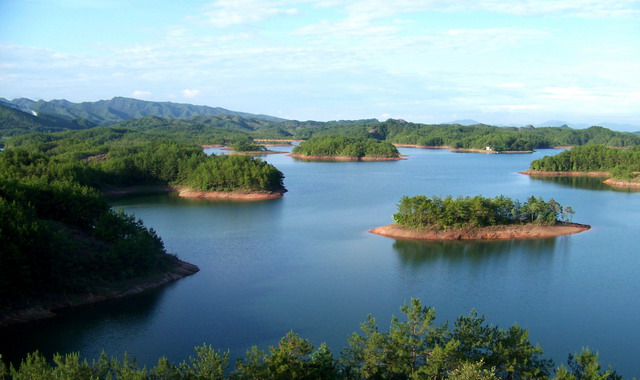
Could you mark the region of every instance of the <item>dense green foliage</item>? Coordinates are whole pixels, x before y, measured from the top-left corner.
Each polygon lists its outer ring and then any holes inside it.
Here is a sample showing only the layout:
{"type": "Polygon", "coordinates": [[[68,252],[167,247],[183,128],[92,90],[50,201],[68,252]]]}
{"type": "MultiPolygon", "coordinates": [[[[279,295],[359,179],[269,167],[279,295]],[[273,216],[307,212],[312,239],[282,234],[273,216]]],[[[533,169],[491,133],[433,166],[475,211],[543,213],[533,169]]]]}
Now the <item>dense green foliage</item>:
{"type": "Polygon", "coordinates": [[[625,180],[634,180],[638,178],[638,172],[640,172],[640,148],[634,147],[626,150],[609,148],[601,145],[591,145],[593,146],[576,147],[553,156],[546,156],[541,159],[533,161],[530,165],[530,170],[555,171],[575,171],[588,172],[592,171],[609,172],[613,178],[625,180]]]}
{"type": "Polygon", "coordinates": [[[284,190],[282,173],[273,166],[255,158],[236,156],[206,156],[198,146],[161,139],[149,139],[142,133],[120,128],[100,127],[87,130],[45,134],[34,134],[14,137],[10,142],[17,152],[30,152],[41,155],[57,165],[40,168],[39,173],[51,176],[53,172],[63,171],[81,183],[103,189],[124,186],[147,185],[178,185],[193,186],[199,190],[224,191],[240,190],[259,191],[280,191],[284,190]]]}
{"type": "MultiPolygon", "coordinates": [[[[94,189],[67,178],[48,177],[31,174],[23,176],[6,169],[5,165],[10,152],[3,152],[0,157],[0,261],[0,313],[14,307],[24,307],[32,300],[38,300],[50,294],[83,292],[113,281],[122,280],[165,269],[172,259],[166,253],[162,242],[155,232],[144,227],[140,221],[122,213],[110,210],[102,195],[94,189]]],[[[23,155],[23,162],[32,160],[34,168],[26,168],[23,172],[36,171],[42,157],[23,155]]]]}
{"type": "Polygon", "coordinates": [[[23,112],[19,110],[5,106],[0,103],[0,145],[6,137],[38,132],[53,132],[71,129],[81,129],[95,126],[93,124],[87,123],[81,120],[68,120],[50,116],[37,116],[23,112]]]}
{"type": "Polygon", "coordinates": [[[369,138],[362,138],[339,136],[320,136],[310,138],[294,148],[292,153],[308,156],[335,156],[356,157],[360,158],[365,157],[374,157],[395,158],[399,156],[399,152],[392,144],[369,138]]]}
{"type": "Polygon", "coordinates": [[[267,151],[267,148],[263,145],[248,143],[244,141],[239,141],[241,142],[234,143],[231,145],[234,151],[239,152],[254,152],[267,151]]]}
{"type": "Polygon", "coordinates": [[[196,167],[181,184],[196,190],[211,191],[231,191],[236,190],[259,191],[280,191],[284,189],[283,184],[283,174],[273,166],[259,159],[255,159],[247,156],[233,155],[231,156],[214,156],[196,167]]]}
{"type": "Polygon", "coordinates": [[[233,141],[244,141],[249,142],[253,139],[276,139],[281,138],[308,139],[314,136],[338,135],[352,137],[368,137],[393,143],[427,146],[443,146],[466,149],[484,149],[489,146],[493,151],[521,151],[558,146],[575,146],[595,144],[617,147],[635,146],[640,144],[640,138],[637,134],[617,132],[598,126],[585,129],[573,129],[566,127],[500,127],[481,124],[466,126],[455,124],[423,124],[391,119],[381,122],[375,119],[330,121],[326,122],[285,120],[267,116],[234,112],[223,109],[166,102],[152,102],[123,98],[115,98],[107,101],[76,103],[60,100],[35,102],[25,99],[14,100],[20,107],[38,111],[38,118],[24,112],[19,123],[0,123],[0,139],[24,133],[56,130],[35,125],[33,119],[43,123],[47,117],[65,123],[70,121],[72,125],[65,125],[62,129],[76,129],[87,128],[95,124],[110,125],[117,123],[117,127],[141,133],[145,140],[169,138],[173,141],[195,144],[223,144],[233,141]]]}
{"type": "Polygon", "coordinates": [[[111,125],[126,120],[149,116],[154,116],[172,118],[185,118],[195,116],[230,115],[250,118],[254,117],[265,120],[278,121],[283,120],[278,118],[264,115],[256,115],[240,112],[236,112],[217,107],[199,106],[194,105],[168,102],[154,102],[122,97],[115,97],[109,100],[103,100],[92,102],[73,103],[65,100],[40,101],[34,101],[27,99],[17,99],[12,102],[43,115],[51,115],[65,119],[85,119],[96,125],[111,125]]]}
{"type": "Polygon", "coordinates": [[[235,190],[258,191],[283,191],[283,174],[272,166],[258,159],[242,156],[207,156],[199,147],[164,141],[140,142],[125,139],[127,131],[108,128],[96,128],[87,130],[23,136],[21,147],[0,151],[0,270],[0,312],[9,307],[18,307],[33,298],[43,297],[50,292],[80,292],[115,281],[136,277],[166,268],[172,258],[166,254],[162,242],[155,233],[130,216],[110,210],[101,192],[116,188],[144,185],[180,185],[191,186],[198,190],[230,191],[235,190]]]}
{"type": "Polygon", "coordinates": [[[140,368],[125,354],[122,360],[107,357],[104,353],[96,360],[89,363],[77,354],[55,355],[51,364],[39,353],[29,354],[19,366],[5,366],[0,359],[0,379],[233,379],[237,380],[262,379],[285,380],[328,379],[450,379],[454,380],[493,379],[550,379],[567,380],[590,379],[615,380],[622,378],[611,369],[604,371],[598,360],[598,355],[587,348],[580,353],[569,357],[568,366],[560,366],[553,375],[553,361],[542,358],[543,350],[529,341],[528,332],[517,325],[504,329],[486,323],[484,318],[473,311],[467,316],[459,317],[450,329],[447,323],[438,326],[434,324],[435,312],[432,308],[424,307],[419,300],[413,299],[401,308],[403,318],[393,317],[389,331],[380,331],[374,318],[370,316],[361,325],[361,332],[352,335],[341,355],[337,359],[324,343],[315,349],[309,341],[292,332],[286,334],[276,346],[271,346],[266,352],[254,346],[231,367],[229,361],[230,353],[218,351],[207,345],[195,347],[195,356],[175,365],[163,356],[153,368],[140,368]]]}
{"type": "Polygon", "coordinates": [[[574,214],[570,206],[564,207],[552,199],[547,202],[540,198],[531,197],[524,203],[502,196],[487,198],[481,196],[469,197],[459,197],[455,199],[450,196],[443,198],[435,196],[431,197],[422,195],[411,197],[403,196],[398,207],[398,211],[393,216],[395,223],[402,226],[414,228],[429,228],[438,229],[493,226],[500,225],[531,223],[546,225],[556,224],[560,218],[567,220],[574,214]]]}

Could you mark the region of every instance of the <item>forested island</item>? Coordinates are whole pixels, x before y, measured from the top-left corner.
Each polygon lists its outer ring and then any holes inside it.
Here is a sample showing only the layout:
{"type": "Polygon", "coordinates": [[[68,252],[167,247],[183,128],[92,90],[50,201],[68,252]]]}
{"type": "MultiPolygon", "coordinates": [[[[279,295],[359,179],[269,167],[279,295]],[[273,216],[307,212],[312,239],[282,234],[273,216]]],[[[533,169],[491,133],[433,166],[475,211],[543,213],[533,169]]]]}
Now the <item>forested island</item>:
{"type": "Polygon", "coordinates": [[[126,354],[122,359],[109,357],[103,353],[99,358],[89,362],[76,353],[54,356],[51,363],[40,353],[31,353],[19,364],[7,366],[0,356],[0,379],[29,379],[33,380],[66,379],[277,379],[299,380],[316,379],[448,379],[452,380],[545,379],[570,380],[591,379],[618,380],[622,379],[612,368],[604,369],[598,359],[599,354],[584,347],[580,353],[570,354],[566,365],[555,366],[552,360],[543,358],[543,350],[529,341],[527,330],[515,325],[505,329],[487,323],[484,317],[473,311],[468,316],[461,316],[451,323],[435,324],[436,314],[433,308],[423,306],[421,300],[413,299],[400,307],[401,317],[393,316],[388,331],[382,332],[371,315],[360,326],[360,332],[354,332],[347,340],[347,345],[336,358],[327,345],[323,343],[316,348],[307,340],[292,332],[287,333],[276,346],[270,346],[267,352],[254,346],[231,367],[230,353],[217,350],[206,344],[195,348],[195,355],[180,363],[172,363],[165,357],[159,359],[157,365],[151,368],[140,368],[126,354]]]}
{"type": "Polygon", "coordinates": [[[437,196],[429,197],[421,195],[412,197],[403,197],[398,206],[398,210],[393,216],[394,224],[376,228],[369,232],[389,237],[428,240],[464,240],[487,239],[517,239],[550,237],[581,232],[590,228],[590,226],[570,222],[574,212],[570,206],[563,206],[554,200],[545,201],[541,198],[531,197],[523,203],[504,196],[488,198],[482,196],[453,198],[449,196],[442,198],[437,196]]]}
{"type": "Polygon", "coordinates": [[[627,149],[615,149],[600,145],[591,145],[569,149],[553,156],[547,156],[531,162],[529,170],[522,173],[534,176],[584,176],[607,177],[605,183],[615,187],[632,188],[640,188],[640,147],[634,147],[627,149]]]}
{"type": "Polygon", "coordinates": [[[360,137],[330,136],[317,136],[304,141],[299,145],[294,148],[290,156],[310,160],[362,161],[373,161],[400,160],[399,153],[396,147],[389,143],[370,138],[360,137]]]}

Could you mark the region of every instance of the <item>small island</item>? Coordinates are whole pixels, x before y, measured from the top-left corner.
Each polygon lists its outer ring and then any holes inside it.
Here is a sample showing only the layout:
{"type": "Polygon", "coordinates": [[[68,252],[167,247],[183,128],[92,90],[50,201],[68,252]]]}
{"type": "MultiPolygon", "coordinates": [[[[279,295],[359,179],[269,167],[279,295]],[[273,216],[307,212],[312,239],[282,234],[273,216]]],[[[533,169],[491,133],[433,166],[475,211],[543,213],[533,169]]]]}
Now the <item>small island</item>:
{"type": "Polygon", "coordinates": [[[374,234],[401,239],[436,240],[486,240],[493,239],[508,240],[552,237],[576,233],[588,230],[591,226],[570,222],[574,212],[570,206],[563,206],[554,200],[545,201],[541,198],[530,197],[526,202],[522,203],[503,196],[487,198],[481,196],[453,198],[449,196],[443,198],[435,196],[431,197],[421,195],[413,197],[403,197],[398,207],[398,212],[393,215],[395,223],[370,230],[374,234]]]}
{"type": "Polygon", "coordinates": [[[288,152],[282,151],[278,151],[270,150],[264,145],[243,141],[239,141],[241,142],[233,143],[221,150],[227,150],[232,152],[229,154],[236,155],[259,156],[269,154],[282,154],[288,152]]]}
{"type": "Polygon", "coordinates": [[[363,138],[340,136],[315,136],[303,142],[294,148],[292,152],[289,156],[300,159],[312,161],[389,161],[402,160],[396,147],[390,143],[370,138],[363,138]]]}
{"type": "Polygon", "coordinates": [[[603,178],[605,184],[617,188],[640,189],[640,147],[634,147],[627,149],[612,148],[601,145],[577,146],[553,156],[546,156],[530,163],[530,169],[520,173],[535,177],[557,177],[561,176],[582,177],[596,177],[603,178]]]}

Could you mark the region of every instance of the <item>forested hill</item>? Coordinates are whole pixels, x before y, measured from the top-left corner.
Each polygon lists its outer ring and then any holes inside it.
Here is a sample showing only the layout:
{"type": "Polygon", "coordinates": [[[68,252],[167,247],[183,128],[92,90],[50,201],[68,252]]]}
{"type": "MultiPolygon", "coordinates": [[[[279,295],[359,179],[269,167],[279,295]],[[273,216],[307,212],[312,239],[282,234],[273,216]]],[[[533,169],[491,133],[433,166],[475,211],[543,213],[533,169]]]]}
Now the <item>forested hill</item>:
{"type": "Polygon", "coordinates": [[[85,119],[96,125],[112,125],[122,121],[150,115],[171,118],[185,118],[193,116],[230,115],[273,121],[283,121],[283,119],[265,115],[256,115],[248,113],[231,111],[223,108],[168,102],[154,102],[122,97],[115,97],[109,100],[102,100],[91,102],[74,103],[66,100],[34,101],[27,99],[15,99],[11,101],[4,101],[14,104],[16,108],[33,110],[40,115],[44,114],[51,115],[66,119],[85,119]]]}
{"type": "Polygon", "coordinates": [[[12,108],[0,104],[0,138],[19,135],[36,132],[56,132],[71,129],[82,129],[95,126],[82,120],[69,120],[51,116],[37,116],[12,108]]]}
{"type": "MultiPolygon", "coordinates": [[[[143,132],[148,136],[160,136],[198,144],[222,143],[231,140],[272,139],[308,139],[314,136],[327,135],[338,135],[352,137],[368,137],[396,144],[403,144],[485,150],[488,146],[494,151],[523,151],[560,146],[578,146],[590,144],[600,144],[613,147],[626,147],[640,145],[640,134],[620,132],[597,126],[584,129],[574,129],[567,127],[501,127],[482,124],[467,125],[455,124],[424,124],[391,119],[384,121],[374,119],[330,121],[326,122],[285,120],[263,115],[254,115],[217,108],[167,102],[151,102],[119,97],[95,102],[73,103],[65,100],[41,101],[35,102],[28,99],[14,99],[10,104],[17,109],[3,107],[4,113],[11,113],[15,116],[10,123],[0,119],[0,142],[10,136],[35,132],[85,128],[97,125],[111,125],[143,132]],[[38,117],[22,111],[16,109],[35,111],[38,117]]],[[[5,105],[9,101],[0,99],[5,105]]]]}

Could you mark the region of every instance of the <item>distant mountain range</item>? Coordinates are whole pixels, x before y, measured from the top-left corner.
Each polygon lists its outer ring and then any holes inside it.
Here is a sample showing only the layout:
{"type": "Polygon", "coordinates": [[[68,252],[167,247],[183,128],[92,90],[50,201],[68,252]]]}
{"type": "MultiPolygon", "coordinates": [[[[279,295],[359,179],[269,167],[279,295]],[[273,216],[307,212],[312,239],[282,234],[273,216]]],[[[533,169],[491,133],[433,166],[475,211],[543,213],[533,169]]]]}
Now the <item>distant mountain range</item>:
{"type": "Polygon", "coordinates": [[[232,111],[223,108],[168,102],[154,102],[122,97],[114,97],[113,99],[90,102],[74,103],[63,99],[47,101],[42,100],[34,101],[30,99],[23,98],[8,100],[0,97],[0,105],[13,108],[39,117],[46,115],[68,120],[85,120],[95,125],[112,125],[127,120],[148,116],[154,116],[170,118],[185,118],[196,116],[230,115],[246,118],[254,118],[269,121],[286,121],[283,119],[266,115],[261,115],[232,111]]]}
{"type": "MultiPolygon", "coordinates": [[[[581,129],[593,126],[601,126],[609,129],[621,131],[627,131],[640,130],[640,126],[629,124],[623,124],[604,122],[590,124],[584,123],[573,123],[557,120],[549,120],[542,123],[533,124],[534,127],[567,127],[575,129],[581,129]]],[[[462,120],[456,120],[445,124],[457,124],[465,126],[484,124],[475,120],[469,119],[462,120]]],[[[499,126],[516,126],[514,125],[496,125],[499,126]]],[[[493,125],[492,123],[487,125],[493,125]]],[[[633,133],[639,133],[638,131],[633,133]]]]}

